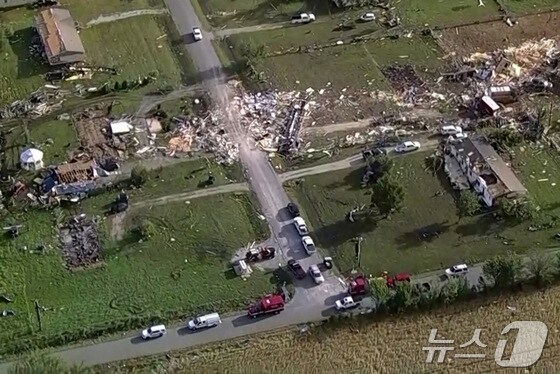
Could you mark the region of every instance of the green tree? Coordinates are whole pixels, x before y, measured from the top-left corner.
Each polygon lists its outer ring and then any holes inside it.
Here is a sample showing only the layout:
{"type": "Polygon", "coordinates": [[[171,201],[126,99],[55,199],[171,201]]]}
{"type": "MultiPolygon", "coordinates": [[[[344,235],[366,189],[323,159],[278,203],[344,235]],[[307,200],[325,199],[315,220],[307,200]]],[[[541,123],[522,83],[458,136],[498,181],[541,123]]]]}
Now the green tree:
{"type": "Polygon", "coordinates": [[[131,175],[130,180],[133,186],[140,187],[143,185],[147,182],[149,178],[149,174],[147,169],[144,167],[140,165],[135,165],[131,171],[131,175]]]}
{"type": "Polygon", "coordinates": [[[472,190],[464,190],[460,192],[460,194],[458,203],[459,217],[464,218],[462,217],[474,216],[480,209],[480,205],[477,194],[472,190]]]}
{"type": "Polygon", "coordinates": [[[391,172],[384,174],[382,177],[378,179],[372,187],[371,202],[371,207],[375,209],[380,214],[386,217],[393,212],[399,212],[403,207],[405,192],[402,182],[391,172]]]}
{"type": "Polygon", "coordinates": [[[393,312],[401,312],[406,310],[416,305],[418,301],[415,297],[412,286],[409,282],[397,282],[395,285],[394,292],[388,303],[389,310],[393,312]]]}
{"type": "Polygon", "coordinates": [[[509,253],[505,256],[501,255],[497,256],[485,262],[483,266],[483,273],[494,285],[494,287],[501,288],[507,288],[512,286],[516,281],[519,275],[521,267],[521,258],[517,255],[513,253],[509,253]]]}
{"type": "Polygon", "coordinates": [[[447,304],[450,304],[460,299],[464,299],[470,295],[471,291],[469,287],[469,283],[465,277],[455,277],[457,278],[452,278],[442,287],[440,295],[442,301],[447,304]]]}
{"type": "Polygon", "coordinates": [[[387,285],[387,283],[385,279],[376,278],[369,281],[370,292],[373,298],[377,300],[380,309],[385,309],[387,306],[387,304],[391,298],[391,291],[387,285]]]}
{"type": "Polygon", "coordinates": [[[509,149],[521,143],[523,139],[520,133],[506,128],[492,128],[486,135],[487,140],[497,151],[505,152],[509,149]]]}
{"type": "Polygon", "coordinates": [[[553,281],[554,275],[554,258],[550,254],[538,252],[534,251],[529,256],[529,261],[527,265],[527,269],[531,275],[535,285],[538,287],[542,287],[548,285],[553,281]]]}
{"type": "Polygon", "coordinates": [[[535,218],[537,214],[537,209],[535,205],[531,199],[525,197],[516,199],[501,198],[498,203],[498,210],[500,215],[505,219],[514,219],[520,221],[525,221],[530,220],[535,218]]]}

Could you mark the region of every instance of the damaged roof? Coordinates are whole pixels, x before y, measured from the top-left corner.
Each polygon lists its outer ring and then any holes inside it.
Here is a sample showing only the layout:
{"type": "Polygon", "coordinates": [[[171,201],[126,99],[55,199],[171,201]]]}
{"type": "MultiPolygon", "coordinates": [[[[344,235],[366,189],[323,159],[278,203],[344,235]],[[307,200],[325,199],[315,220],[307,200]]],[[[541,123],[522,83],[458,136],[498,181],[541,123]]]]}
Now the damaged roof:
{"type": "Polygon", "coordinates": [[[35,18],[35,26],[41,38],[43,44],[50,64],[53,65],[83,61],[85,53],[85,50],[79,36],[73,19],[70,14],[69,10],[57,7],[51,7],[39,11],[35,18]]]}
{"type": "Polygon", "coordinates": [[[458,147],[460,152],[466,155],[477,172],[483,175],[484,169],[493,173],[499,182],[500,186],[494,186],[496,197],[513,192],[523,194],[527,192],[526,188],[523,185],[512,170],[510,166],[505,163],[501,157],[490,144],[481,139],[466,138],[458,147]]]}

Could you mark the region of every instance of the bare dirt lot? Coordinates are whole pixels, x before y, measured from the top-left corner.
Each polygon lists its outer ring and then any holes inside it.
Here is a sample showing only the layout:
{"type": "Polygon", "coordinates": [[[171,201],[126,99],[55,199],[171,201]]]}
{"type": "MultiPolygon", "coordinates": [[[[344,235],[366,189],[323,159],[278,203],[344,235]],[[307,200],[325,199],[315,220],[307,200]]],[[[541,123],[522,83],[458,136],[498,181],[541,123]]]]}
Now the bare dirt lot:
{"type": "Polygon", "coordinates": [[[487,52],[496,50],[513,45],[518,45],[527,40],[547,38],[560,40],[560,35],[558,32],[560,25],[560,11],[523,17],[518,19],[519,24],[513,27],[508,26],[505,22],[500,21],[484,23],[448,29],[444,30],[439,44],[447,52],[455,52],[459,55],[466,55],[475,52],[487,52]]]}

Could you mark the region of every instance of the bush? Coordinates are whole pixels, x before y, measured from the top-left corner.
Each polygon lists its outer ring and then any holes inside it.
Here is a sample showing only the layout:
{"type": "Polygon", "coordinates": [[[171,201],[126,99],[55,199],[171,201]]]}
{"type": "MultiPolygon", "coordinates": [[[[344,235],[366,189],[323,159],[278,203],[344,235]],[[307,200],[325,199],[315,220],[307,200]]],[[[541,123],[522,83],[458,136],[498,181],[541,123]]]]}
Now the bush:
{"type": "Polygon", "coordinates": [[[138,187],[140,187],[145,184],[148,180],[149,179],[148,170],[144,167],[140,165],[135,165],[137,166],[134,166],[131,172],[130,180],[133,186],[138,187]]]}
{"type": "Polygon", "coordinates": [[[149,220],[147,219],[143,219],[138,228],[138,231],[144,240],[148,240],[154,236],[155,236],[158,230],[156,226],[149,220]]]}

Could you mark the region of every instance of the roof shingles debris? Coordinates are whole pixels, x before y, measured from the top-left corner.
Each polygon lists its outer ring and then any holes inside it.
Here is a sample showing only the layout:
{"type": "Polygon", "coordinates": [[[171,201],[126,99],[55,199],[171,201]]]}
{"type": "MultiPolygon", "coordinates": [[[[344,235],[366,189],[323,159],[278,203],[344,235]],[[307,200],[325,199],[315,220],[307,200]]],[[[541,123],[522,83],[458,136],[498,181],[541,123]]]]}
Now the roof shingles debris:
{"type": "Polygon", "coordinates": [[[77,31],[74,20],[67,9],[54,7],[41,10],[35,17],[35,26],[41,38],[48,60],[51,65],[55,65],[71,63],[83,61],[85,57],[85,50],[77,31]]]}

